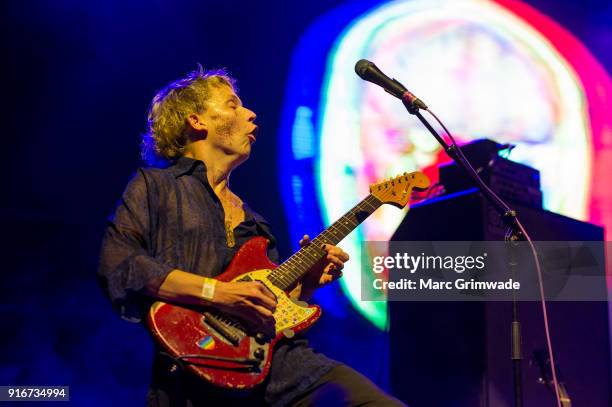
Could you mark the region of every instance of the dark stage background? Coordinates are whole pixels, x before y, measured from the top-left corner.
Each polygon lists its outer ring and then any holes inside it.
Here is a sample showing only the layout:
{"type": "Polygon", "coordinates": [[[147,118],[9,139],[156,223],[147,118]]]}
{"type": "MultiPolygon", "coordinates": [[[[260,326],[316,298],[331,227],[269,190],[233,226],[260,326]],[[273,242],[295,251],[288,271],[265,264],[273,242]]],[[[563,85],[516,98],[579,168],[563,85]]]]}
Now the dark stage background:
{"type": "MultiPolygon", "coordinates": [[[[277,135],[292,50],[302,33],[319,17],[344,2],[337,0],[307,1],[122,1],[87,2],[61,1],[15,1],[2,4],[3,127],[3,196],[1,208],[3,266],[0,294],[0,317],[2,321],[0,385],[70,385],[74,403],[80,405],[141,405],[149,378],[151,343],[141,326],[124,322],[111,309],[95,282],[98,251],[105,220],[139,162],[139,144],[148,104],[156,90],[202,63],[207,68],[226,67],[238,80],[242,100],[257,113],[261,131],[250,160],[237,171],[231,181],[235,190],[272,222],[284,257],[298,236],[288,236],[284,211],[278,187],[277,135]]],[[[341,298],[337,306],[347,308],[350,322],[324,320],[312,333],[315,348],[352,365],[385,386],[387,381],[380,361],[383,338],[341,298]]],[[[527,2],[570,29],[612,73],[612,3],[604,1],[565,2],[538,0],[527,2]]]]}

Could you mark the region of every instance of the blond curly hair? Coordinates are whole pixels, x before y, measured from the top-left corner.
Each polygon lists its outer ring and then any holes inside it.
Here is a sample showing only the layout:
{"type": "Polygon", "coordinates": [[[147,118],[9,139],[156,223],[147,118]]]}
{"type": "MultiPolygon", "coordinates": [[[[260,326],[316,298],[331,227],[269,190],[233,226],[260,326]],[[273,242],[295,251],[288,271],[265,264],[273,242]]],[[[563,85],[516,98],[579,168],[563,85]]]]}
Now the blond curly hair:
{"type": "Polygon", "coordinates": [[[184,78],[174,81],[159,91],[154,97],[150,105],[147,118],[147,129],[142,138],[142,157],[149,165],[166,165],[170,164],[183,155],[188,139],[189,132],[187,118],[191,114],[202,114],[206,108],[206,102],[211,94],[211,88],[226,85],[237,91],[235,79],[229,76],[226,70],[222,69],[205,71],[198,63],[198,69],[191,72],[184,78]]]}

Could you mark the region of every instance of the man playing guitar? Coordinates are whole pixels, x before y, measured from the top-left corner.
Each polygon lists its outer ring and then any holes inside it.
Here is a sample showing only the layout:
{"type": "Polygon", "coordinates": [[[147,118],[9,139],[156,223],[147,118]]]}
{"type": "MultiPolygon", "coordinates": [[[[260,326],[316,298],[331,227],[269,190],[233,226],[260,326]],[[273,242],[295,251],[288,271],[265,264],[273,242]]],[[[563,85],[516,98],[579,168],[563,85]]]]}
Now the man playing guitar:
{"type": "MultiPolygon", "coordinates": [[[[148,116],[148,130],[143,139],[143,151],[149,163],[157,163],[156,167],[140,168],[129,183],[107,227],[102,248],[98,275],[106,293],[123,318],[137,322],[142,321],[154,301],[160,300],[188,307],[209,307],[238,318],[246,325],[258,330],[274,329],[277,297],[260,281],[218,281],[213,278],[223,272],[242,245],[255,236],[264,236],[268,241],[267,256],[278,264],[278,255],[268,223],[229,189],[230,173],[248,158],[257,136],[256,114],[243,106],[235,91],[234,80],[223,71],[206,72],[201,68],[170,84],[153,97],[148,116]]],[[[403,404],[384,393],[366,378],[350,368],[313,351],[302,336],[298,335],[276,343],[269,373],[264,382],[246,391],[224,389],[209,384],[187,371],[177,370],[177,363],[157,343],[151,385],[146,399],[149,406],[183,405],[194,406],[233,402],[249,405],[350,405],[395,406],[403,404]]],[[[341,277],[343,265],[350,257],[334,244],[321,247],[325,254],[288,292],[290,298],[307,301],[316,289],[341,277]]],[[[307,235],[299,242],[304,246],[311,244],[307,235]]]]}

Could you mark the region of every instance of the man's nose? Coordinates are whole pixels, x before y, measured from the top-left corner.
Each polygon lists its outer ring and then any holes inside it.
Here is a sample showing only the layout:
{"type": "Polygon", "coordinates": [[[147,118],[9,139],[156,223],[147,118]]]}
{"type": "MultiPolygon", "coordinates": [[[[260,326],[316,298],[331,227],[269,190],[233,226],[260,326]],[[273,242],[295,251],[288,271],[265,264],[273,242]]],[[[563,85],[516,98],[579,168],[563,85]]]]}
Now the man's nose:
{"type": "Polygon", "coordinates": [[[247,117],[248,121],[252,122],[256,119],[257,115],[251,110],[247,108],[245,108],[247,112],[247,117]]]}

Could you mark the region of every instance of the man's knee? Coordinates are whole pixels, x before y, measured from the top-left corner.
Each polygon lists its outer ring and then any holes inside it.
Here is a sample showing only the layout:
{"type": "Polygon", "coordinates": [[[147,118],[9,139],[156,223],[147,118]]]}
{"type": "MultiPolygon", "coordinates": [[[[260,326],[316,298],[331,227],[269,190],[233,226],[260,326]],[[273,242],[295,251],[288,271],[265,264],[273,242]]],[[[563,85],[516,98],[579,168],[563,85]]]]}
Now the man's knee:
{"type": "Polygon", "coordinates": [[[351,368],[345,365],[339,365],[322,377],[304,397],[294,404],[296,406],[326,406],[330,405],[339,406],[387,406],[391,407],[404,406],[400,401],[386,394],[367,378],[351,368]]]}

